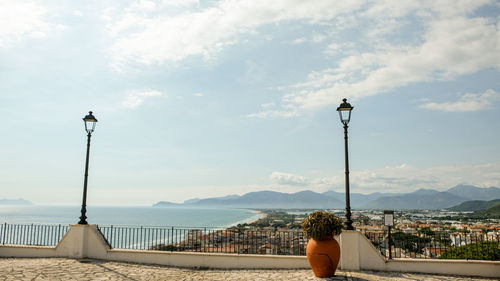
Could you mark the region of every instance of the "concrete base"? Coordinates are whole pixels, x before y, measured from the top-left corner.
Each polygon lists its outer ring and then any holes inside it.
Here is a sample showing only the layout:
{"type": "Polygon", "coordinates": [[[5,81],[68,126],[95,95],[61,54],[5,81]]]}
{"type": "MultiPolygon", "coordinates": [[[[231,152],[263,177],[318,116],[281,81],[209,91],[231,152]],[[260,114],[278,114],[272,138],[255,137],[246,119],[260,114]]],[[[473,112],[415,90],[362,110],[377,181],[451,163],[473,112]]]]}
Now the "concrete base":
{"type": "Polygon", "coordinates": [[[363,270],[369,270],[393,272],[409,272],[472,276],[491,277],[500,277],[500,261],[480,261],[458,260],[424,259],[394,259],[388,260],[382,256],[372,243],[361,233],[356,231],[343,231],[340,236],[341,252],[341,264],[340,268],[343,270],[352,270],[356,271],[363,270]]]}

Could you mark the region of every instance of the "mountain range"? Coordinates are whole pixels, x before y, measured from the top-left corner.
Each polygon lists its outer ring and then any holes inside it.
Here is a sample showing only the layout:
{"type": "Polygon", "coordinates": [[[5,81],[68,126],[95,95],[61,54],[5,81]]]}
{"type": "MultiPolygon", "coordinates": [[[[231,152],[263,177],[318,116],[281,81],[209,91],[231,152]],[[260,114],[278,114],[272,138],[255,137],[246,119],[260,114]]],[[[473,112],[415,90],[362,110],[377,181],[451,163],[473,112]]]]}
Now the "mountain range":
{"type": "MultiPolygon", "coordinates": [[[[420,189],[410,193],[384,193],[378,192],[369,194],[351,193],[350,196],[351,208],[360,209],[445,209],[470,200],[500,199],[500,188],[495,187],[481,188],[469,185],[458,185],[444,191],[439,191],[431,189],[420,189]]],[[[175,206],[190,207],[222,207],[245,208],[272,208],[295,209],[318,208],[345,208],[345,193],[330,191],[319,193],[308,190],[295,193],[284,193],[272,191],[264,191],[252,192],[241,195],[232,195],[220,197],[201,199],[196,198],[187,200],[182,204],[163,201],[154,204],[155,207],[171,207],[175,206]]]]}
{"type": "Polygon", "coordinates": [[[0,199],[0,205],[33,205],[33,203],[27,200],[21,199],[23,198],[17,199],[7,199],[3,198],[5,199],[0,199]]]}
{"type": "Polygon", "coordinates": [[[307,190],[291,194],[272,191],[267,191],[251,192],[241,196],[237,195],[233,195],[222,197],[202,199],[193,199],[185,201],[183,204],[179,204],[162,201],[155,204],[152,206],[185,206],[208,207],[224,207],[247,208],[311,208],[311,206],[315,206],[318,208],[333,208],[330,206],[342,207],[343,202],[335,198],[323,195],[312,191],[307,190]]]}
{"type": "Polygon", "coordinates": [[[464,202],[456,206],[455,206],[448,208],[448,210],[453,211],[478,211],[487,209],[500,205],[500,199],[496,199],[488,201],[479,200],[475,200],[464,202]]]}
{"type": "Polygon", "coordinates": [[[477,219],[482,219],[487,218],[491,219],[500,218],[500,199],[495,199],[490,201],[476,200],[468,201],[452,207],[448,208],[448,210],[453,211],[473,211],[473,212],[465,215],[466,218],[477,219]]]}

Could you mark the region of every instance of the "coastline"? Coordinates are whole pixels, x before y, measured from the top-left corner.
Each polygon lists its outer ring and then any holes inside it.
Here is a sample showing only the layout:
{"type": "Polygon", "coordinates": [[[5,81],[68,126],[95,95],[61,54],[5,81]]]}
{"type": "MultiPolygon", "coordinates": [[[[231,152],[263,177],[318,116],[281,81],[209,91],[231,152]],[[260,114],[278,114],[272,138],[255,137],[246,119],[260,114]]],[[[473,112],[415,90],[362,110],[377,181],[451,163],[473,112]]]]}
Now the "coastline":
{"type": "Polygon", "coordinates": [[[258,221],[263,218],[267,217],[267,214],[260,210],[244,209],[245,210],[249,211],[255,214],[255,215],[250,217],[246,219],[244,219],[228,225],[223,228],[226,229],[239,225],[237,224],[251,224],[258,221]]]}
{"type": "Polygon", "coordinates": [[[255,219],[244,223],[250,224],[254,223],[262,219],[264,219],[269,215],[261,210],[250,210],[253,211],[259,216],[255,219]]]}

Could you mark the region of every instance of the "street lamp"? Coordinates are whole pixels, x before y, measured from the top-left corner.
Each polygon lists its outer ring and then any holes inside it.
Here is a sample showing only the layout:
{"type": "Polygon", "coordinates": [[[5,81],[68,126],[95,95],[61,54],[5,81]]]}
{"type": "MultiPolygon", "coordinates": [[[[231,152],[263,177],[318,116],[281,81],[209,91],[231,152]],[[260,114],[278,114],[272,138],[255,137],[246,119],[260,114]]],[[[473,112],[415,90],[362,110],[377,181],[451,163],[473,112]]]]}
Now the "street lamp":
{"type": "Polygon", "coordinates": [[[88,177],[89,157],[90,145],[91,135],[95,128],[97,121],[97,119],[93,116],[92,111],[89,111],[89,114],[84,117],[83,120],[85,125],[85,129],[88,134],[87,135],[87,144],[86,161],[84,179],[83,201],[82,204],[80,220],[77,224],[81,224],[85,225],[88,224],[86,220],[86,209],[87,187],[88,177]]]}
{"type": "Polygon", "coordinates": [[[350,120],[351,114],[353,108],[348,102],[347,104],[347,99],[343,98],[343,102],[337,109],[341,122],[344,126],[345,153],[345,177],[346,187],[345,185],[346,193],[346,221],[345,225],[347,230],[354,230],[352,225],[351,214],[350,202],[349,179],[349,175],[348,152],[348,124],[350,120]]]}

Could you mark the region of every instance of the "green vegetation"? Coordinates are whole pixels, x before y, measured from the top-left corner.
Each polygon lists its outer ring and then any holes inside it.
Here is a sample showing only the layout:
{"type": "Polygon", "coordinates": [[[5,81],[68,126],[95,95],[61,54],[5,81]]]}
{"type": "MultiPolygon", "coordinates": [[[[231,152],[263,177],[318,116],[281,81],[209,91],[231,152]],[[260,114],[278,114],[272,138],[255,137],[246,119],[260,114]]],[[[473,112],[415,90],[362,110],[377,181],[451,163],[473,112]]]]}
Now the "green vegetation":
{"type": "Polygon", "coordinates": [[[418,232],[419,233],[423,234],[427,236],[434,236],[435,234],[434,230],[433,232],[429,227],[423,227],[419,229],[418,232]]]}
{"type": "Polygon", "coordinates": [[[472,214],[469,215],[470,218],[477,218],[475,219],[487,218],[491,219],[492,218],[500,218],[500,201],[498,204],[490,208],[478,211],[476,211],[472,214]]]}
{"type": "Polygon", "coordinates": [[[446,250],[439,258],[442,259],[462,259],[485,260],[500,260],[500,242],[482,241],[484,242],[479,242],[446,250]]]}
{"type": "Polygon", "coordinates": [[[484,201],[478,200],[468,201],[453,207],[447,209],[453,211],[475,211],[470,214],[462,214],[458,216],[450,216],[439,218],[442,219],[449,219],[463,221],[475,220],[479,220],[500,219],[500,199],[494,199],[496,200],[484,201]]]}
{"type": "Polygon", "coordinates": [[[342,232],[343,225],[342,220],[338,217],[326,211],[317,211],[308,215],[302,222],[302,228],[306,236],[313,239],[317,240],[321,240],[338,235],[342,232]]]}
{"type": "Polygon", "coordinates": [[[432,238],[424,237],[419,237],[414,235],[401,232],[397,232],[393,234],[392,238],[392,242],[395,246],[406,250],[410,252],[418,253],[422,253],[423,248],[427,245],[425,244],[430,242],[432,238]]]}
{"type": "Polygon", "coordinates": [[[500,206],[500,199],[496,199],[494,200],[488,201],[476,200],[464,202],[458,205],[448,208],[448,210],[453,211],[478,211],[488,209],[496,206],[500,206]]]}
{"type": "Polygon", "coordinates": [[[239,224],[237,228],[249,227],[247,226],[259,228],[272,227],[286,227],[289,229],[300,229],[301,227],[300,223],[296,222],[295,219],[299,216],[291,214],[284,211],[276,210],[261,210],[265,215],[264,217],[252,223],[239,224]]]}

